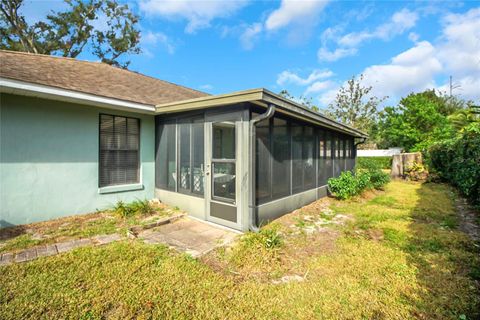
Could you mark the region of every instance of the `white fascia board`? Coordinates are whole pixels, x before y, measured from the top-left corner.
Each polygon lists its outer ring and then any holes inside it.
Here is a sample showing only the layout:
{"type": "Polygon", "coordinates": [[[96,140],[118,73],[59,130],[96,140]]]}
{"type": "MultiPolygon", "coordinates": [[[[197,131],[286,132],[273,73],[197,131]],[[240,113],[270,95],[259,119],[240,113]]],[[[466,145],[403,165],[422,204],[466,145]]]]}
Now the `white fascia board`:
{"type": "Polygon", "coordinates": [[[0,92],[36,97],[54,100],[74,103],[127,111],[151,114],[155,114],[155,106],[151,105],[137,103],[85,93],[43,85],[10,79],[4,78],[0,78],[0,92]]]}

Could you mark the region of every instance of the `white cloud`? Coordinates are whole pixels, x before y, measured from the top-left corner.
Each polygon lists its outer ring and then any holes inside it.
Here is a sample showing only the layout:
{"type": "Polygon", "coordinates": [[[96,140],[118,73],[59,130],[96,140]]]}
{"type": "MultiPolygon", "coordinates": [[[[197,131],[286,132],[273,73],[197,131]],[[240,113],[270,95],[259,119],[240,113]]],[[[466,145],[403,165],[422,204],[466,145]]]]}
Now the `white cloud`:
{"type": "Polygon", "coordinates": [[[384,40],[388,40],[397,35],[402,34],[406,31],[414,27],[419,17],[417,13],[404,8],[393,15],[390,22],[380,26],[375,30],[374,35],[384,40]]]}
{"type": "MultiPolygon", "coordinates": [[[[309,37],[312,27],[318,22],[319,14],[330,0],[319,1],[317,0],[305,0],[301,1],[295,0],[282,0],[279,8],[270,13],[266,18],[253,24],[239,27],[243,30],[240,34],[239,38],[243,48],[249,50],[253,48],[255,40],[259,38],[263,32],[273,32],[289,26],[286,42],[291,44],[300,42],[309,37]]],[[[238,27],[227,27],[223,29],[222,36],[237,32],[238,27]]]]}
{"type": "Polygon", "coordinates": [[[394,13],[388,22],[380,25],[372,31],[365,30],[357,32],[352,32],[342,36],[337,36],[341,29],[340,27],[334,28],[329,28],[322,33],[322,44],[317,54],[320,61],[336,61],[344,57],[354,55],[358,52],[358,48],[364,41],[375,39],[380,39],[385,41],[389,40],[398,35],[401,34],[414,27],[418,19],[418,14],[405,8],[394,13]],[[333,50],[329,50],[327,44],[332,40],[339,46],[333,50]]]}
{"type": "Polygon", "coordinates": [[[467,99],[480,100],[480,7],[461,14],[449,14],[443,20],[443,27],[441,36],[438,42],[434,44],[427,41],[418,42],[411,48],[392,58],[390,64],[376,65],[370,66],[363,71],[366,83],[373,86],[375,93],[380,96],[387,95],[397,98],[411,92],[417,92],[429,88],[436,88],[443,91],[448,91],[448,83],[437,84],[436,80],[440,77],[445,78],[452,76],[455,83],[461,86],[453,92],[467,99]]]}
{"type": "Polygon", "coordinates": [[[288,84],[293,84],[301,86],[305,86],[310,84],[320,79],[324,79],[333,76],[333,73],[329,70],[313,70],[308,77],[304,78],[301,77],[295,73],[287,70],[280,73],[277,78],[277,84],[281,86],[288,84]]]}
{"type": "Polygon", "coordinates": [[[413,91],[420,91],[435,86],[434,76],[442,70],[442,64],[435,55],[435,49],[433,45],[427,41],[423,41],[418,43],[412,48],[392,58],[391,63],[383,65],[374,65],[367,68],[363,71],[365,79],[365,84],[373,86],[374,92],[377,96],[402,96],[413,91]]]}
{"type": "Polygon", "coordinates": [[[320,95],[318,99],[321,105],[321,106],[326,107],[335,100],[335,98],[340,87],[339,84],[331,89],[326,91],[320,95]]]}
{"type": "MultiPolygon", "coordinates": [[[[467,76],[454,81],[454,85],[458,86],[453,92],[454,94],[463,96],[465,98],[474,100],[477,104],[480,103],[480,77],[474,76],[467,76]]],[[[437,88],[439,91],[449,93],[449,82],[447,82],[437,88]]]]}
{"type": "Polygon", "coordinates": [[[164,47],[167,51],[169,54],[173,54],[175,51],[175,47],[173,43],[168,36],[163,33],[159,32],[145,31],[147,32],[142,33],[141,40],[144,45],[160,45],[164,47]]]}
{"type": "Polygon", "coordinates": [[[262,32],[263,28],[262,24],[260,23],[255,23],[251,25],[246,27],[245,31],[241,34],[240,39],[243,48],[247,50],[249,50],[253,48],[255,39],[259,37],[257,36],[262,32]]]}
{"type": "Polygon", "coordinates": [[[390,21],[379,26],[372,32],[366,31],[356,32],[350,33],[342,37],[338,41],[338,45],[349,47],[356,47],[366,40],[378,38],[384,40],[389,40],[395,36],[401,34],[415,26],[418,19],[418,14],[405,8],[393,14],[390,21]]]}
{"type": "Polygon", "coordinates": [[[317,55],[319,60],[322,61],[330,61],[328,62],[336,61],[344,57],[349,56],[355,55],[357,53],[357,49],[355,48],[338,48],[333,51],[329,51],[326,47],[321,47],[318,51],[317,55]]]}
{"type": "Polygon", "coordinates": [[[469,75],[473,73],[480,78],[480,8],[469,10],[466,14],[449,14],[444,19],[444,27],[441,42],[437,47],[439,51],[438,54],[440,58],[445,64],[447,69],[456,77],[460,77],[469,75]]]}
{"type": "Polygon", "coordinates": [[[335,86],[335,82],[328,80],[326,81],[317,81],[312,83],[306,90],[304,94],[306,95],[323,91],[334,86],[335,86]]]}
{"type": "Polygon", "coordinates": [[[313,23],[318,16],[319,12],[325,7],[328,1],[309,0],[300,1],[294,0],[282,0],[280,8],[272,12],[268,17],[265,23],[265,28],[270,31],[279,29],[287,26],[293,23],[313,23]]]}
{"type": "Polygon", "coordinates": [[[409,40],[413,42],[417,42],[418,41],[420,37],[417,33],[413,32],[410,32],[408,36],[409,40]]]}
{"type": "Polygon", "coordinates": [[[209,27],[211,21],[217,18],[224,18],[233,14],[246,5],[248,1],[242,0],[232,0],[228,1],[212,0],[199,0],[195,1],[189,0],[165,0],[161,1],[153,0],[145,0],[140,3],[140,10],[144,12],[146,15],[157,16],[170,19],[183,19],[188,21],[185,31],[188,33],[193,33],[200,29],[209,27]]]}

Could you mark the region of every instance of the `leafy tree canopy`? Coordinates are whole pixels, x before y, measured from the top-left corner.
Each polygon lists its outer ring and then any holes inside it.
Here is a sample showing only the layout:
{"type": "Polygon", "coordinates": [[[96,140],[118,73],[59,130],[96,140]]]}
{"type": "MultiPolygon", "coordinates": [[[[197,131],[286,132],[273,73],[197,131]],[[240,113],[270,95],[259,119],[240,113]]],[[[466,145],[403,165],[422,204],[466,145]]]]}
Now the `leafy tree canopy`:
{"type": "Polygon", "coordinates": [[[468,127],[480,127],[480,106],[470,105],[464,109],[460,109],[456,111],[452,114],[448,116],[448,119],[456,130],[461,132],[465,131],[468,127]]]}
{"type": "Polygon", "coordinates": [[[337,120],[365,132],[370,132],[376,121],[378,111],[377,109],[379,104],[388,97],[379,98],[371,94],[372,87],[362,85],[363,75],[361,75],[357,78],[354,76],[342,87],[339,90],[334,101],[328,106],[328,114],[337,120]]]}
{"type": "Polygon", "coordinates": [[[421,151],[425,150],[436,141],[450,138],[455,135],[455,128],[451,120],[451,115],[463,112],[468,103],[458,98],[439,94],[433,90],[428,90],[420,93],[413,93],[401,99],[397,107],[387,107],[380,113],[380,117],[375,134],[379,142],[380,147],[402,147],[409,151],[421,151]]]}
{"type": "Polygon", "coordinates": [[[52,12],[46,16],[45,21],[38,21],[32,24],[27,23],[25,17],[20,13],[23,0],[2,0],[0,4],[0,48],[10,50],[52,55],[58,55],[75,58],[87,48],[104,63],[126,68],[130,62],[120,59],[126,54],[136,54],[140,52],[139,44],[140,34],[138,27],[138,17],[131,12],[127,5],[121,5],[115,0],[64,0],[69,7],[64,11],[52,12]]]}

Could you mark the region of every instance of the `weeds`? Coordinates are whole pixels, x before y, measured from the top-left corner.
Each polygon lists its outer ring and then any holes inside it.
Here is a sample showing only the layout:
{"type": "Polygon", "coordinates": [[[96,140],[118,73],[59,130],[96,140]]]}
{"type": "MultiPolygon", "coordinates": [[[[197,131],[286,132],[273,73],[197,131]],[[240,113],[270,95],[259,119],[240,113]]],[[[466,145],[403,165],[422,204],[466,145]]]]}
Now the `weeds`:
{"type": "Polygon", "coordinates": [[[260,246],[266,249],[272,249],[276,248],[281,247],[283,243],[282,238],[277,228],[273,227],[274,228],[266,228],[262,229],[257,233],[249,233],[243,238],[243,242],[251,246],[257,247],[260,246]]]}
{"type": "Polygon", "coordinates": [[[149,201],[145,199],[146,200],[136,200],[132,202],[127,204],[122,201],[118,201],[112,209],[115,213],[124,218],[126,218],[137,215],[148,215],[154,213],[155,211],[149,201]]]}

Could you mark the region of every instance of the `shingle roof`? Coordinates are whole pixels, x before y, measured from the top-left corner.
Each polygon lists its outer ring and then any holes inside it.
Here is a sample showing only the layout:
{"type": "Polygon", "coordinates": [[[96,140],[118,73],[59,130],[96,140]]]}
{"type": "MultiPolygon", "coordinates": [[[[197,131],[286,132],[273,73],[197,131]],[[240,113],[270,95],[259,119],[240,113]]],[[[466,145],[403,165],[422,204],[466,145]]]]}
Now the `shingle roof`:
{"type": "Polygon", "coordinates": [[[0,50],[0,77],[49,86],[106,97],[144,104],[153,105],[202,97],[208,94],[182,86],[102,63],[85,61],[75,59],[19,52],[0,50]]]}

